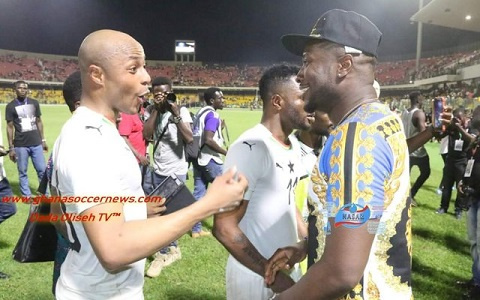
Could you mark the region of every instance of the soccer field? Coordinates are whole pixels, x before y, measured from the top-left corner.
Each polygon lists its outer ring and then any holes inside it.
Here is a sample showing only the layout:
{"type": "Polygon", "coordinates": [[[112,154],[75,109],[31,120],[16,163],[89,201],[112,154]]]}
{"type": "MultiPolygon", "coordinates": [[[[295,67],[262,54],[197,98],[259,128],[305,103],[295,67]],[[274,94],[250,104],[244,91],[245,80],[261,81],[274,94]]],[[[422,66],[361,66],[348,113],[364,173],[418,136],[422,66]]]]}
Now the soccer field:
{"type": "MultiPolygon", "coordinates": [[[[440,197],[435,192],[441,178],[443,163],[438,153],[438,143],[429,143],[427,147],[430,154],[432,174],[416,197],[419,207],[412,208],[413,240],[413,290],[416,299],[460,299],[462,292],[453,284],[457,280],[470,278],[471,259],[469,253],[469,247],[466,237],[465,216],[460,220],[456,220],[452,214],[453,204],[449,215],[435,215],[435,210],[439,207],[440,197]]],[[[182,259],[163,270],[160,276],[153,279],[145,278],[145,299],[225,299],[224,271],[227,255],[226,249],[211,236],[193,240],[189,235],[184,235],[179,242],[182,253],[182,259]]],[[[24,204],[19,204],[17,214],[0,225],[0,270],[10,275],[9,279],[0,281],[0,299],[52,299],[51,288],[53,263],[43,263],[23,264],[12,261],[11,254],[27,218],[28,206],[24,204]]],[[[261,111],[235,110],[226,110],[219,112],[227,123],[231,144],[243,131],[260,122],[261,111]]],[[[41,106],[46,138],[50,150],[64,123],[71,115],[66,106],[45,106],[41,106]]],[[[19,193],[16,165],[6,157],[4,161],[6,172],[15,194],[19,193]]],[[[6,138],[5,105],[1,105],[3,145],[8,147],[6,138]]],[[[29,170],[30,185],[33,191],[39,185],[33,167],[30,163],[29,170]]],[[[212,222],[211,218],[204,222],[209,230],[212,222]]],[[[412,173],[413,178],[419,174],[416,168],[412,173]]],[[[187,185],[192,188],[191,179],[187,185]]],[[[77,157],[82,160],[88,157],[77,157]]]]}

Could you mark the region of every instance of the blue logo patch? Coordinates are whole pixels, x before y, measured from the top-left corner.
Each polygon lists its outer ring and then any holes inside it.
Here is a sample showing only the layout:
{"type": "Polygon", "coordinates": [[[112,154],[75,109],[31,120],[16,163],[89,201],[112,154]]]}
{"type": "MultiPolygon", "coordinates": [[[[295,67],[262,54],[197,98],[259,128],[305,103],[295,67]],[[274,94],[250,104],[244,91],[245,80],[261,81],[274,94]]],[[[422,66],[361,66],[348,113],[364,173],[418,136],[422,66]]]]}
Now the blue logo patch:
{"type": "Polygon", "coordinates": [[[369,205],[363,206],[351,203],[353,204],[347,204],[340,208],[335,217],[335,222],[334,226],[336,227],[343,226],[347,228],[358,228],[369,220],[371,212],[368,206],[369,205]]]}

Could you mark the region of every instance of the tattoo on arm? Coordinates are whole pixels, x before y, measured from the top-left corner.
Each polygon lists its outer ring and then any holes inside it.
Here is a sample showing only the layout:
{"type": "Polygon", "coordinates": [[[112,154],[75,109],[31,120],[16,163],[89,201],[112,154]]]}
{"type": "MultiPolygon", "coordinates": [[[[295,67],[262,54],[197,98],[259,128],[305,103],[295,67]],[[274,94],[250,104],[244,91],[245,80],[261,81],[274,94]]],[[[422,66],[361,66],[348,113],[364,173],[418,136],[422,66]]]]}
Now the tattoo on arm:
{"type": "Polygon", "coordinates": [[[233,239],[234,243],[240,245],[244,255],[250,260],[247,266],[255,272],[263,272],[264,267],[266,262],[266,260],[258,251],[243,233],[238,233],[233,239]]]}

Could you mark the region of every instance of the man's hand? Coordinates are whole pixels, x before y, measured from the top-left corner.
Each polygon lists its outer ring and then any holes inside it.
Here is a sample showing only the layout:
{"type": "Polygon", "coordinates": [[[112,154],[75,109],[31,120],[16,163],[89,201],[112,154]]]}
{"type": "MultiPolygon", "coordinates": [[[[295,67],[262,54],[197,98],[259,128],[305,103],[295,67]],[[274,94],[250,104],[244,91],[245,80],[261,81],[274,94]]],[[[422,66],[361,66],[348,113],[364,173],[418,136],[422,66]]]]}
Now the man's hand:
{"type": "Polygon", "coordinates": [[[44,152],[48,152],[48,146],[46,142],[47,141],[42,141],[42,147],[44,151],[44,152]]]}
{"type": "Polygon", "coordinates": [[[9,157],[12,162],[16,163],[17,160],[15,150],[14,148],[11,148],[9,152],[9,157]]]}
{"type": "Polygon", "coordinates": [[[273,290],[272,291],[276,293],[280,293],[286,290],[295,284],[295,281],[289,276],[282,272],[279,272],[277,275],[273,284],[268,287],[273,290]]]}
{"type": "Polygon", "coordinates": [[[156,202],[147,202],[147,216],[148,218],[157,217],[161,215],[166,209],[165,203],[166,199],[164,198],[163,197],[162,201],[156,202]]]}
{"type": "Polygon", "coordinates": [[[148,157],[143,155],[138,155],[137,157],[139,161],[142,166],[149,166],[150,162],[148,157]]]}
{"type": "Polygon", "coordinates": [[[282,248],[276,250],[276,251],[268,261],[267,265],[265,267],[265,283],[269,286],[273,285],[277,278],[277,272],[283,270],[289,270],[297,263],[302,261],[306,257],[306,253],[307,245],[306,241],[302,241],[292,246],[289,246],[282,248]]]}
{"type": "Polygon", "coordinates": [[[452,107],[450,106],[446,106],[443,111],[440,115],[441,126],[437,128],[433,128],[437,131],[445,131],[442,129],[446,128],[451,125],[453,117],[452,112],[452,107]]]}
{"type": "Polygon", "coordinates": [[[457,190],[462,194],[464,194],[463,186],[464,187],[463,179],[459,181],[457,185],[457,190]]]}
{"type": "Polygon", "coordinates": [[[5,146],[0,146],[0,156],[5,156],[9,154],[9,152],[3,147],[5,146]]]}
{"type": "Polygon", "coordinates": [[[168,109],[172,114],[175,117],[179,117],[180,113],[179,108],[176,102],[167,102],[168,108],[168,109]]]}
{"type": "Polygon", "coordinates": [[[220,213],[233,210],[238,207],[244,195],[244,192],[248,185],[248,182],[244,175],[238,173],[236,167],[231,168],[223,174],[215,178],[215,179],[209,187],[206,194],[203,198],[209,201],[214,208],[220,213]]]}

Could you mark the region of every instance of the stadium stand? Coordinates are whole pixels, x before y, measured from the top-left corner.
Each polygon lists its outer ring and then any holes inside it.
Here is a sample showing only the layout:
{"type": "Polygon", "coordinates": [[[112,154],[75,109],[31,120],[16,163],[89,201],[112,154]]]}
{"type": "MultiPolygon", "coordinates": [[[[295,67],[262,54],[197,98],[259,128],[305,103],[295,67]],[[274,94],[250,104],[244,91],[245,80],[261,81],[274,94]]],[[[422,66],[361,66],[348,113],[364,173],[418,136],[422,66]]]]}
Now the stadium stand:
{"type": "MultiPolygon", "coordinates": [[[[147,61],[147,69],[152,77],[165,76],[173,79],[175,87],[202,87],[213,86],[228,87],[225,93],[227,105],[233,107],[249,107],[256,98],[256,88],[258,80],[266,66],[210,63],[177,63],[170,61],[147,61]],[[250,88],[239,92],[243,88],[250,88]]],[[[6,82],[12,82],[18,79],[26,80],[30,82],[32,96],[42,102],[51,104],[64,103],[60,92],[61,84],[69,74],[78,68],[76,57],[69,57],[4,50],[0,50],[0,103],[5,103],[13,99],[13,92],[6,82]],[[35,86],[32,82],[38,82],[35,86]]],[[[416,80],[426,79],[444,75],[455,75],[463,68],[474,65],[480,65],[480,43],[467,50],[453,52],[440,55],[434,55],[421,59],[419,71],[415,73],[415,59],[410,59],[382,62],[377,63],[376,78],[382,87],[387,87],[410,84],[416,80]]],[[[465,98],[467,92],[473,93],[474,97],[480,97],[477,80],[471,80],[467,83],[457,82],[448,83],[450,93],[465,98]]],[[[193,105],[199,101],[199,89],[179,89],[178,97],[182,105],[193,105]]],[[[433,94],[439,84],[430,86],[426,92],[433,94]]],[[[387,95],[386,102],[396,103],[391,95],[387,95]]],[[[395,96],[402,98],[402,92],[397,92],[395,96]]],[[[405,89],[404,93],[409,94],[405,89]]]]}

